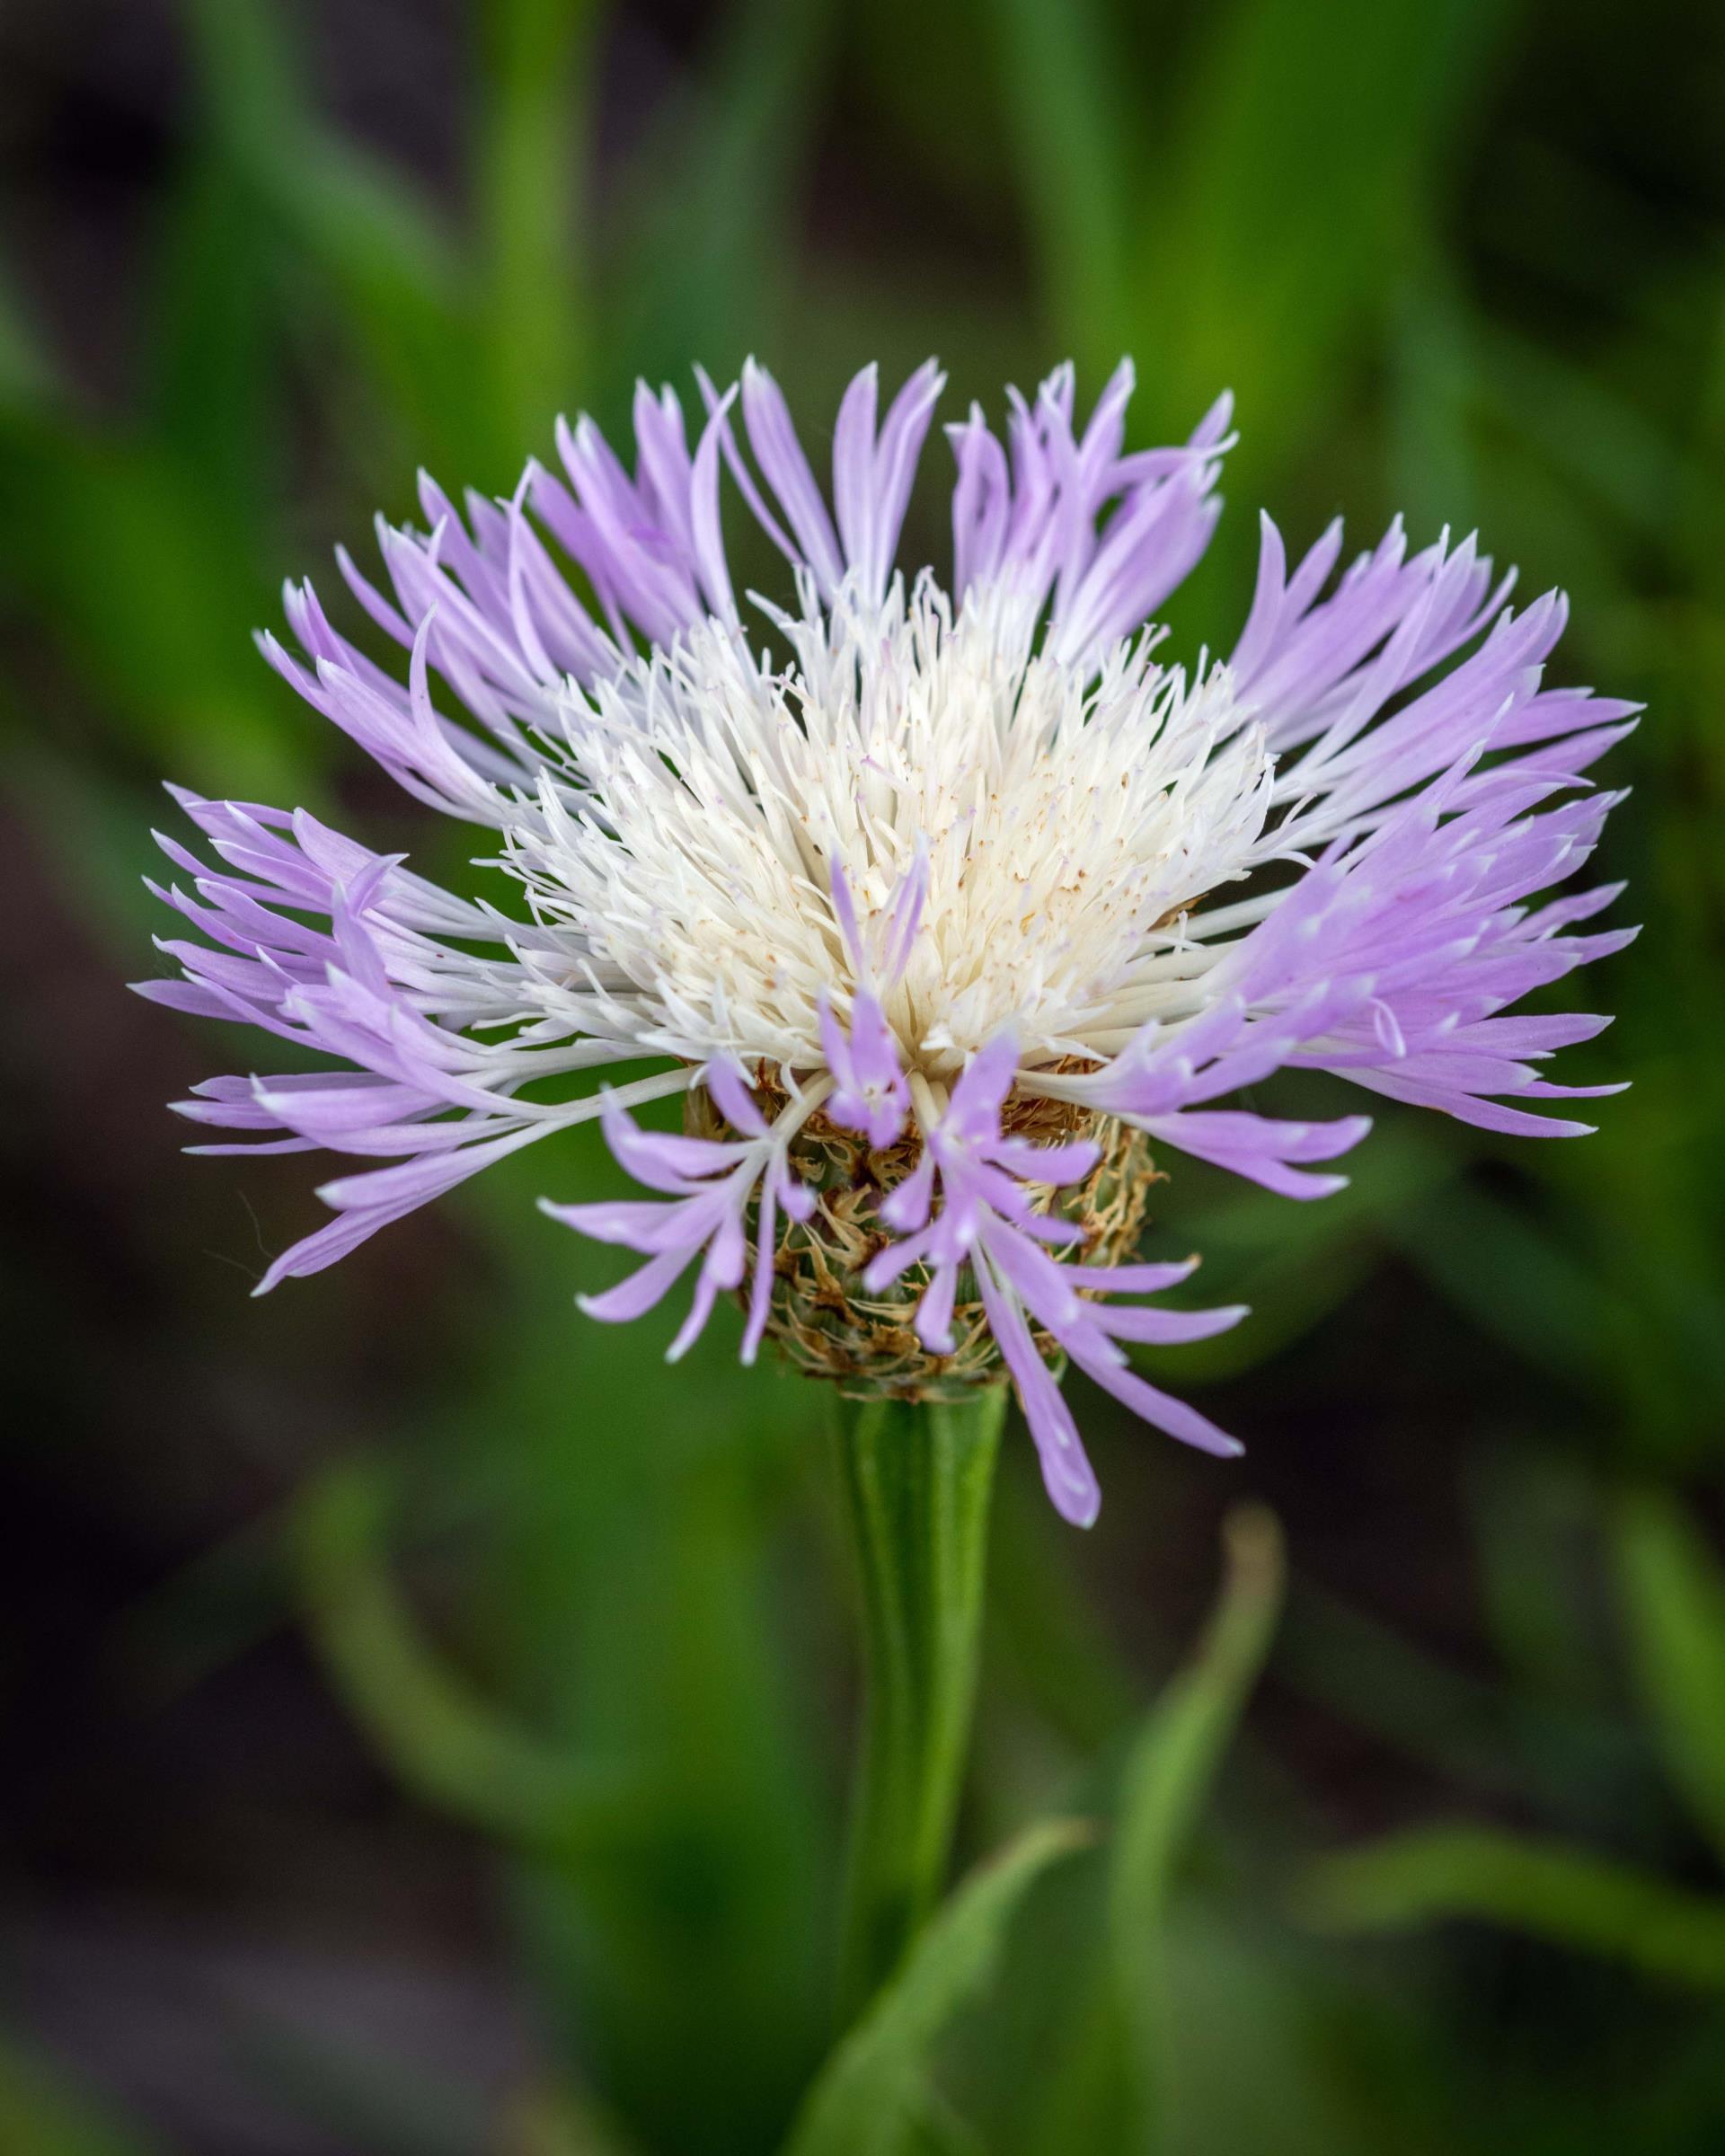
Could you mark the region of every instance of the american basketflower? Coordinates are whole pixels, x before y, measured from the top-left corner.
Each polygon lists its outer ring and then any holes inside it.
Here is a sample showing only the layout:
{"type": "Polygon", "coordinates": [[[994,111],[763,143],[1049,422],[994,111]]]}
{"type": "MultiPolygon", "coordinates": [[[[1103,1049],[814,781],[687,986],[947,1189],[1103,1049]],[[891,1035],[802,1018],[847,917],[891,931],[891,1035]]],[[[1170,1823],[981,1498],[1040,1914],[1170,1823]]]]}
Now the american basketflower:
{"type": "Polygon", "coordinates": [[[1196,1339],[1244,1314],[1157,1305],[1195,1263],[1138,1259],[1153,1154],[1190,1153],[1295,1198],[1323,1196],[1367,1118],[1291,1121],[1225,1101],[1285,1067],[1312,1068],[1499,1132],[1569,1135],[1587,1127],[1541,1112],[1570,1088],[1540,1074],[1552,1051],[1597,1033],[1601,1017],[1511,1014],[1520,998],[1626,942],[1632,932],[1573,932],[1616,895],[1611,887],[1530,904],[1586,862],[1614,799],[1583,778],[1636,708],[1541,680],[1566,614],[1555,593],[1516,613],[1473,539],[1410,552],[1400,526],[1341,571],[1339,525],[1292,567],[1268,517],[1252,609],[1229,656],[1172,666],[1151,619],[1201,555],[1216,521],[1230,404],[1222,399],[1182,447],[1127,450],[1128,366],[1078,429],[1069,367],[1012,405],[1004,442],[976,409],[955,427],[951,575],[896,566],[901,524],[943,379],[929,364],[878,418],[876,370],[856,376],[836,415],[829,508],[772,377],[753,366],[707,409],[692,452],[677,397],[637,393],[633,476],[587,420],[557,430],[560,471],[531,464],[513,499],[455,507],[428,479],[420,492],[429,533],[378,526],[391,596],[339,558],[358,603],[408,654],[403,682],[334,629],[308,583],[286,593],[298,658],[265,635],[270,663],[420,801],[480,826],[519,905],[458,897],[304,813],[177,794],[225,868],[161,841],[191,884],[161,893],[206,940],[164,941],[186,977],[142,988],[176,1009],[259,1025],[337,1067],[210,1080],[180,1112],[251,1136],[205,1151],[331,1149],[376,1162],[323,1186],[335,1219],[274,1262],[261,1286],[315,1270],[490,1163],[593,1116],[647,1198],[546,1206],[554,1218],[646,1260],[587,1311],[632,1319],[694,1270],[680,1355],[726,1291],[744,1300],[744,1359],[765,1339],[851,1395],[948,1401],[1009,1375],[1061,1513],[1087,1524],[1100,1497],[1057,1376],[1068,1360],[1165,1432],[1222,1454],[1234,1441],[1133,1370],[1128,1345],[1196,1339]],[[736,596],[721,525],[734,496],[792,564],[789,606],[736,596]],[[682,1134],[643,1130],[632,1109],[683,1095],[682,1134]]]}

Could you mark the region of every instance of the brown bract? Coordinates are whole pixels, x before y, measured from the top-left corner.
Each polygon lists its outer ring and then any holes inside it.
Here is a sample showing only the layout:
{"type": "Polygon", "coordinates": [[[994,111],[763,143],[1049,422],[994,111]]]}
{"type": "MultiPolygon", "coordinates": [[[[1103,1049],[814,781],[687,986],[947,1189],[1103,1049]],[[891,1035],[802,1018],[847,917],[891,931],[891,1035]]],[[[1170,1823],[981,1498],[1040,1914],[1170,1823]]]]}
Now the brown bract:
{"type": "MultiPolygon", "coordinates": [[[[952,1321],[955,1346],[951,1355],[933,1355],[918,1339],[912,1321],[930,1272],[916,1263],[879,1294],[864,1289],[862,1274],[893,1238],[880,1220],[880,1204],[918,1163],[923,1142],[914,1132],[880,1151],[817,1110],[790,1148],[792,1168],[816,1195],[816,1208],[806,1224],[783,1220],[774,1262],[775,1279],[766,1331],[786,1358],[803,1374],[835,1381],[847,1397],[954,1401],[1005,1375],[971,1271],[960,1274],[952,1321]]],[[[1087,1136],[1101,1149],[1099,1162],[1084,1182],[1061,1188],[1029,1186],[1033,1209],[1077,1223],[1085,1239],[1060,1256],[1074,1265],[1112,1266],[1130,1257],[1143,1229],[1150,1186],[1159,1179],[1144,1133],[1069,1103],[1013,1094],[1003,1110],[1002,1127],[1010,1135],[1048,1144],[1087,1136]]],[[[685,1127],[693,1136],[737,1138],[703,1087],[686,1095],[685,1127]]],[[[764,1081],[762,1108],[770,1119],[784,1103],[777,1087],[764,1081]]],[[[1059,1357],[1057,1343],[1033,1325],[1038,1348],[1051,1363],[1059,1357]]]]}

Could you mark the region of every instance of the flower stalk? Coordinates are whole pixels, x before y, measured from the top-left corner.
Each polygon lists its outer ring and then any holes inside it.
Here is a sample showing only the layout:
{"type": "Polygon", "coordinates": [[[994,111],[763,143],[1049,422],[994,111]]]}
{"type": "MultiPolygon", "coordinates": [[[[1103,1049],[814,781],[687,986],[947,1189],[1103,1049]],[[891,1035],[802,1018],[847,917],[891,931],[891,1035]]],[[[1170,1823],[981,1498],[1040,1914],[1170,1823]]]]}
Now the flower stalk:
{"type": "Polygon", "coordinates": [[[990,1499],[1007,1394],[995,1383],[961,1401],[841,1401],[838,1428],[841,1476],[861,1586],[864,1692],[842,1940],[840,2009],[848,2023],[897,1966],[940,1897],[949,1857],[975,1701],[990,1499]]]}

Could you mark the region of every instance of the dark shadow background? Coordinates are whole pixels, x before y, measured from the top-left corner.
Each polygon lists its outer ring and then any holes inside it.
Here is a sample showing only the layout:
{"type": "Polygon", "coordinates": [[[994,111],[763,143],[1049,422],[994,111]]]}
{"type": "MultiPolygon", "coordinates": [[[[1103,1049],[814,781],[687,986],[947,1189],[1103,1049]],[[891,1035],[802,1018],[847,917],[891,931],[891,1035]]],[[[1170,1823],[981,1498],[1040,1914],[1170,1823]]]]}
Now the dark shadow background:
{"type": "MultiPolygon", "coordinates": [[[[1172,615],[1178,642],[1227,636],[1249,596],[1261,501],[1300,544],[1340,508],[1363,545],[1401,508],[1420,543],[1449,521],[1575,602],[1560,674],[1648,701],[1602,862],[1646,932],[1575,997],[1622,1015],[1571,1074],[1634,1078],[1588,1142],[1536,1148],[1385,1112],[1345,1196],[1300,1209],[1180,1165],[1160,1220],[1252,1322],[1166,1368],[1251,1447],[1237,1469],[1191,1457],[1084,1394],[1108,1507],[1088,1540],[1044,1517],[1021,1435],[1001,1502],[986,1697],[965,1846],[1093,1789],[1207,1605],[1221,1511],[1252,1493],[1282,1515],[1294,1567],[1288,1614],[1174,1940],[1190,2086],[1169,2139],[1180,2150],[1703,2151],[1725,2136],[1721,1985],[1660,1976],[1632,1926],[1580,1951],[1559,1918],[1404,1925],[1367,1942],[1313,1928],[1298,1889],[1322,1851],[1442,1820],[1556,1838],[1689,1891],[1725,1925],[1694,1768],[1624,1613],[1635,1497],[1709,1533],[1721,1465],[1721,780],[1725,778],[1725,27],[1706,5],[1265,0],[1135,7],[1102,0],[763,0],[694,4],[13,0],[0,22],[0,940],[4,1202],[0,2147],[225,2155],[767,2148],[816,2055],[854,1676],[820,1401],[774,1372],[739,1373],[724,1328],[676,1375],[658,1364],[669,1321],[601,1334],[570,1306],[607,1264],[533,1212],[545,1162],[407,1221],[330,1275],[248,1301],[266,1259],[319,1216],[302,1162],[187,1162],[164,1106],[235,1050],[123,992],[162,964],[143,892],[161,780],[317,809],[447,874],[460,849],[281,689],[250,649],[280,585],[410,507],[413,470],[502,491],[564,408],[621,422],[632,383],[769,361],[814,437],[856,365],[944,358],[951,411],[1075,355],[1085,395],[1132,350],[1138,442],[1182,434],[1224,382],[1240,397],[1224,533],[1172,615]],[[544,1847],[571,1763],[641,1756],[670,1775],[676,1815],[652,1845],[544,1847]]],[[[1017,2149],[1004,2035],[969,2070],[989,2148],[1017,2149]]],[[[1725,1728],[1725,1626],[1700,1627],[1685,1663],[1725,1728]]],[[[598,1146],[570,1139],[556,1194],[605,1181],[598,1146]]],[[[941,558],[937,442],[911,533],[941,558]]]]}

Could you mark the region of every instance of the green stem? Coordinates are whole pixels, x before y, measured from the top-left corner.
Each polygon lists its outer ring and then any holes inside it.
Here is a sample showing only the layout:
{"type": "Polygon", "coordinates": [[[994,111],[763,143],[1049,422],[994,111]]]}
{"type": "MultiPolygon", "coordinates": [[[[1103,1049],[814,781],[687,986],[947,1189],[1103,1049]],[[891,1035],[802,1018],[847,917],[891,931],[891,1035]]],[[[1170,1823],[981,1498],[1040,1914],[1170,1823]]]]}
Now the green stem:
{"type": "Polygon", "coordinates": [[[848,2023],[893,1970],[940,1898],[949,1855],[975,1697],[989,1503],[1005,1401],[1004,1386],[995,1385],[960,1403],[842,1402],[839,1431],[841,1471],[862,1587],[865,1695],[850,1852],[841,1977],[841,2009],[848,2023]]]}

